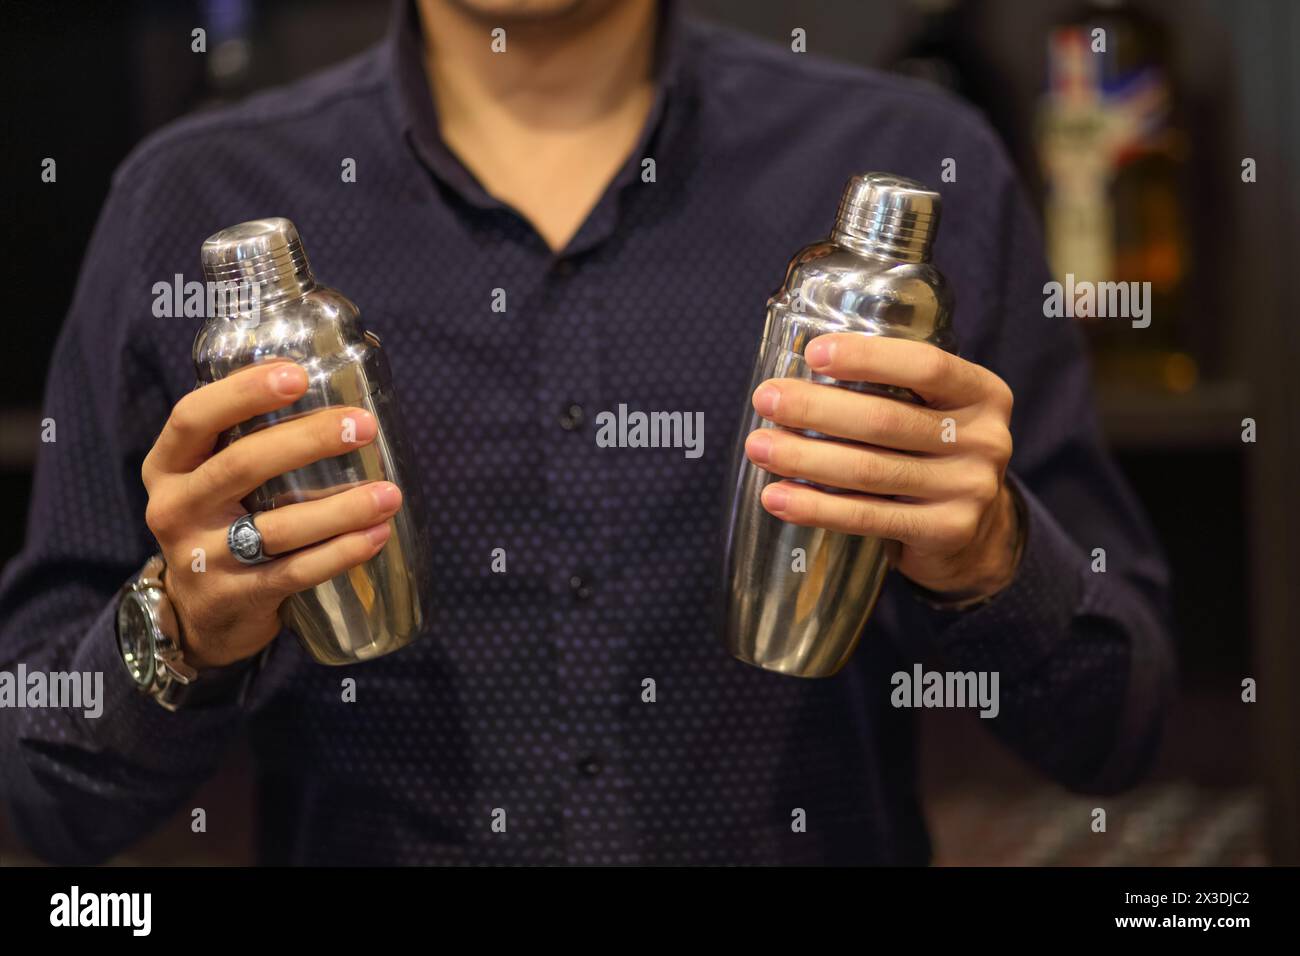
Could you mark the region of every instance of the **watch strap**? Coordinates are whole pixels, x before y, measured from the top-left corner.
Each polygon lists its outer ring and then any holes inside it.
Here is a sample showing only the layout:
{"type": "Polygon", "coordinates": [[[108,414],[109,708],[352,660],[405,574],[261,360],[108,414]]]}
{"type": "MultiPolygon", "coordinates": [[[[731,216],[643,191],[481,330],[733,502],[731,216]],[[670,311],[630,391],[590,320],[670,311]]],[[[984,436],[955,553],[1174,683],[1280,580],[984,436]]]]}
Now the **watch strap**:
{"type": "Polygon", "coordinates": [[[195,709],[226,704],[242,705],[246,699],[253,678],[259,669],[264,653],[222,667],[205,669],[199,672],[187,683],[173,677],[153,693],[155,700],[167,710],[195,709]]]}
{"type": "Polygon", "coordinates": [[[164,556],[158,552],[146,562],[137,576],[125,587],[123,591],[152,592],[149,601],[153,625],[151,638],[155,663],[153,685],[140,689],[168,711],[245,702],[254,675],[260,670],[266,650],[252,657],[220,667],[198,670],[185,660],[183,649],[183,631],[166,590],[165,580],[167,568],[164,556]]]}

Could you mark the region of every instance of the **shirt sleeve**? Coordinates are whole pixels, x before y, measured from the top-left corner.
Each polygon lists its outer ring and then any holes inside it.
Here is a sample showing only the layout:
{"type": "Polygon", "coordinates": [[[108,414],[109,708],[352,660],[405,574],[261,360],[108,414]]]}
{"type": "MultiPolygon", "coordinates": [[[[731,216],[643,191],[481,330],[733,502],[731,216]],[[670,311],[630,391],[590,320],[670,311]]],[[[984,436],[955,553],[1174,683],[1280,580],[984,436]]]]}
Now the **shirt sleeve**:
{"type": "Polygon", "coordinates": [[[1168,572],[1159,546],[1138,502],[1102,444],[1083,339],[1072,320],[1043,316],[1044,286],[1050,279],[1037,222],[1008,164],[1003,163],[996,325],[985,338],[985,354],[969,356],[1004,377],[1016,396],[1011,429],[1016,447],[1007,478],[1022,496],[1027,523],[1024,549],[1014,582],[990,602],[965,611],[928,610],[938,651],[956,669],[999,672],[1000,714],[987,723],[1014,750],[1063,784],[1082,791],[1111,792],[1133,783],[1152,760],[1176,670],[1169,631],[1168,572]]]}
{"type": "Polygon", "coordinates": [[[0,790],[15,828],[36,853],[56,863],[98,862],[123,848],[166,817],[213,770],[240,725],[236,702],[172,713],[136,691],[116,650],[116,593],[157,549],[143,517],[147,499],[140,477],[141,465],[172,405],[151,348],[149,322],[169,321],[148,315],[152,281],[136,257],[135,208],[120,181],[112,189],[91,240],[70,311],[56,344],[45,391],[41,441],[35,470],[24,547],[0,576],[0,670],[17,673],[82,673],[103,690],[94,707],[0,707],[0,790]]]}

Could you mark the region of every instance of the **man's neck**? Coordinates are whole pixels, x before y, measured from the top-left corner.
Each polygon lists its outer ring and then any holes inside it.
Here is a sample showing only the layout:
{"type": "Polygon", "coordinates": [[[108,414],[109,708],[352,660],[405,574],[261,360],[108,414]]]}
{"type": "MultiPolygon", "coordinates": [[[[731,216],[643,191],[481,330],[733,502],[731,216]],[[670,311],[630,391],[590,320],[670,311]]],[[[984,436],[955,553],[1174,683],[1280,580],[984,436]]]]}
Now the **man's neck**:
{"type": "Polygon", "coordinates": [[[512,204],[528,217],[553,249],[566,244],[627,156],[648,114],[653,97],[652,73],[656,12],[656,0],[592,0],[566,13],[532,19],[505,14],[498,18],[478,14],[455,0],[418,0],[425,40],[425,63],[444,139],[493,194],[512,204]],[[493,52],[493,29],[505,29],[505,52],[493,52]]]}
{"type": "Polygon", "coordinates": [[[623,107],[632,91],[650,80],[654,38],[655,1],[647,0],[599,0],[579,6],[568,13],[534,19],[506,16],[496,18],[474,13],[451,0],[420,0],[419,7],[424,28],[426,65],[441,117],[450,121],[464,114],[479,115],[484,111],[497,118],[540,129],[565,129],[592,123],[623,107]],[[504,29],[505,52],[494,52],[492,29],[504,29]]]}

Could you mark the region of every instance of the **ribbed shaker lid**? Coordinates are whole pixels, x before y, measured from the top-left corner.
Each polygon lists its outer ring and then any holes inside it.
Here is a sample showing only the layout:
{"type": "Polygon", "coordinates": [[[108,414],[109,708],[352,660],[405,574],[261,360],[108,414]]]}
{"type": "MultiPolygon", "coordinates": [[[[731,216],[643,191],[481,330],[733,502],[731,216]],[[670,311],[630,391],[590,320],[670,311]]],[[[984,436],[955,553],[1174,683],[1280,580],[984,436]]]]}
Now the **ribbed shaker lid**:
{"type": "Polygon", "coordinates": [[[832,238],[838,241],[846,239],[849,246],[868,247],[870,251],[906,261],[923,261],[929,258],[930,247],[938,226],[941,203],[940,195],[916,181],[888,173],[870,172],[854,176],[844,188],[832,238]]]}
{"type": "Polygon", "coordinates": [[[201,251],[202,269],[208,281],[225,281],[263,283],[272,290],[290,284],[290,280],[310,279],[310,267],[297,230],[291,221],[281,216],[244,222],[219,231],[204,241],[201,251]]]}

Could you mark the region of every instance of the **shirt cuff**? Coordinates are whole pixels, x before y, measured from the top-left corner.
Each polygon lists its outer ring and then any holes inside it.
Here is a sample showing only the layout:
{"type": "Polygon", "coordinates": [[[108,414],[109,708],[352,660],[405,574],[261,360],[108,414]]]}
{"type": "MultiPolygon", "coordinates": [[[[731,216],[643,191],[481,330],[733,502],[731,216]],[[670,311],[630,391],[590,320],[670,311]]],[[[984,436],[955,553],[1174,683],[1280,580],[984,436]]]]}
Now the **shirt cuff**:
{"type": "Polygon", "coordinates": [[[1032,492],[1010,472],[1006,477],[1022,499],[1025,524],[1023,550],[1015,576],[1009,585],[986,602],[968,610],[946,610],[926,605],[934,630],[935,646],[952,662],[975,669],[996,670],[1008,679],[1034,668],[1066,636],[1085,595],[1087,564],[1086,556],[1032,492]]]}
{"type": "Polygon", "coordinates": [[[74,672],[102,674],[102,699],[98,716],[86,716],[83,711],[62,711],[73,717],[95,749],[127,758],[132,764],[180,772],[209,766],[237,731],[242,710],[234,694],[231,699],[196,708],[170,712],[147,695],[141,693],[129,675],[118,648],[116,629],[117,599],[113,599],[99,613],[74,654],[69,668],[74,672]]]}

